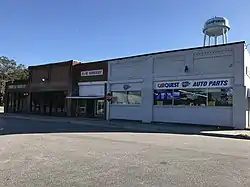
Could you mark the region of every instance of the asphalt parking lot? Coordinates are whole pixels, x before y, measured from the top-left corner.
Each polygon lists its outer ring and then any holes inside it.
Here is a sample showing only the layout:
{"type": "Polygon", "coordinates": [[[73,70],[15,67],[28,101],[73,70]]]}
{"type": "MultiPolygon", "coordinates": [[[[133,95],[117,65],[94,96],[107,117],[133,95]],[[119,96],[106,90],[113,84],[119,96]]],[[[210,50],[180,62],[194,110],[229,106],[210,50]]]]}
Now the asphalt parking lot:
{"type": "Polygon", "coordinates": [[[192,187],[208,186],[233,187],[250,186],[250,141],[246,140],[228,139],[195,135],[188,135],[161,133],[137,133],[127,132],[123,129],[111,127],[106,127],[65,123],[59,122],[42,122],[22,119],[6,119],[0,118],[0,165],[0,186],[89,186],[151,186],[188,186],[192,187]]]}

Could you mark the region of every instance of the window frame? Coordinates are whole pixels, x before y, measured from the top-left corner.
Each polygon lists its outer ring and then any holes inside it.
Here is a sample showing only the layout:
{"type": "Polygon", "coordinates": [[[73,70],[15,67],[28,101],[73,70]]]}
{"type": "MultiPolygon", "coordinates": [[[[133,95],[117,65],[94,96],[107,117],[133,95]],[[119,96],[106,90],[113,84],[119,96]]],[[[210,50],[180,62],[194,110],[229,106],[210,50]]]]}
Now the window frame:
{"type": "Polygon", "coordinates": [[[126,104],[122,104],[118,103],[115,102],[115,103],[110,102],[111,105],[115,105],[124,106],[124,105],[128,106],[126,105],[133,106],[133,105],[137,106],[141,105],[142,98],[142,94],[141,90],[131,90],[127,91],[111,91],[111,93],[112,97],[114,92],[121,93],[126,93],[126,104]],[[140,104],[131,104],[128,102],[128,98],[129,92],[140,92],[140,104]]]}
{"type": "MultiPolygon", "coordinates": [[[[199,105],[175,105],[174,102],[174,96],[172,99],[172,104],[162,105],[157,105],[156,103],[155,96],[155,92],[164,92],[172,90],[172,94],[176,89],[154,89],[153,92],[153,106],[168,107],[202,107],[200,108],[209,107],[233,107],[233,96],[234,98],[233,91],[233,87],[223,88],[223,87],[221,88],[200,88],[201,90],[205,90],[206,92],[205,91],[207,97],[205,106],[199,105]],[[216,106],[209,105],[210,100],[209,99],[209,90],[213,90],[214,89],[219,89],[221,91],[223,89],[227,89],[232,91],[231,100],[232,100],[232,104],[230,105],[214,105],[216,106]]],[[[194,90],[194,88],[186,88],[188,89],[181,89],[184,90],[194,90]]],[[[199,90],[199,88],[195,88],[197,90],[199,90]]]]}

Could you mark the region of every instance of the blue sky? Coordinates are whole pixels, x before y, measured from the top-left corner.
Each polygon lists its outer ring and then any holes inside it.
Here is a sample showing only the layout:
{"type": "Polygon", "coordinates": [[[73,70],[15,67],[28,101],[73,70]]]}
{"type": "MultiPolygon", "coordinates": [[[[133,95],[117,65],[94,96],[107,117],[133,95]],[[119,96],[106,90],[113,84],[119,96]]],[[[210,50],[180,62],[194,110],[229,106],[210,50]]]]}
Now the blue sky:
{"type": "Polygon", "coordinates": [[[203,39],[202,28],[205,21],[214,16],[224,16],[229,19],[231,27],[229,34],[229,42],[244,40],[250,44],[250,0],[212,0],[208,1],[202,0],[21,0],[0,0],[1,7],[0,16],[1,25],[0,34],[0,56],[4,55],[26,65],[33,65],[74,59],[86,62],[132,55],[190,47],[195,47],[203,45],[203,39]]]}

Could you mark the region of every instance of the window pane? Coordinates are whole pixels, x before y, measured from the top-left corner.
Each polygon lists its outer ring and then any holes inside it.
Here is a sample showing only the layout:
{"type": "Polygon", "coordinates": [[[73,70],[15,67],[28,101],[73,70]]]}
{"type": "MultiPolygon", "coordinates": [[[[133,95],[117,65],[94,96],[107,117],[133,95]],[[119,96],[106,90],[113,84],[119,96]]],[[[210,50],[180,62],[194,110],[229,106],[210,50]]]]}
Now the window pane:
{"type": "Polygon", "coordinates": [[[128,104],[141,104],[141,92],[139,91],[129,91],[128,94],[128,104]]]}
{"type": "Polygon", "coordinates": [[[225,89],[209,89],[208,92],[208,105],[211,106],[232,106],[233,93],[232,88],[229,88],[225,89]]]}
{"type": "Polygon", "coordinates": [[[115,97],[115,100],[112,101],[112,104],[128,104],[128,101],[127,92],[112,92],[112,96],[115,97]]]}
{"type": "Polygon", "coordinates": [[[155,90],[154,93],[154,105],[172,105],[173,95],[173,94],[172,90],[155,90]]]}
{"type": "Polygon", "coordinates": [[[177,89],[179,90],[174,90],[173,94],[174,100],[174,105],[181,105],[198,106],[206,106],[207,100],[207,90],[205,89],[186,89],[188,90],[181,89],[177,89]]]}

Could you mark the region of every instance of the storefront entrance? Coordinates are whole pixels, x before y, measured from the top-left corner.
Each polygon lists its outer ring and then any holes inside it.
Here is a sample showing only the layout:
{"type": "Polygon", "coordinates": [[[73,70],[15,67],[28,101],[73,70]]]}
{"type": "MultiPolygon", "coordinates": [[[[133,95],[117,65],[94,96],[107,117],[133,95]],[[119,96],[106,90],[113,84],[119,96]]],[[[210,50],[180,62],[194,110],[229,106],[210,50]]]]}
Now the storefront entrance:
{"type": "Polygon", "coordinates": [[[65,97],[66,99],[65,91],[52,91],[48,92],[32,92],[30,96],[31,101],[30,102],[30,112],[36,114],[46,115],[53,116],[66,116],[66,107],[65,103],[66,103],[65,97]]]}
{"type": "Polygon", "coordinates": [[[79,99],[73,99],[72,102],[73,109],[72,112],[72,116],[86,117],[89,118],[104,118],[105,116],[105,101],[102,99],[81,99],[77,98],[79,99]]]}

